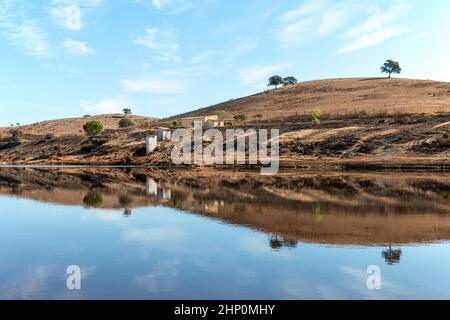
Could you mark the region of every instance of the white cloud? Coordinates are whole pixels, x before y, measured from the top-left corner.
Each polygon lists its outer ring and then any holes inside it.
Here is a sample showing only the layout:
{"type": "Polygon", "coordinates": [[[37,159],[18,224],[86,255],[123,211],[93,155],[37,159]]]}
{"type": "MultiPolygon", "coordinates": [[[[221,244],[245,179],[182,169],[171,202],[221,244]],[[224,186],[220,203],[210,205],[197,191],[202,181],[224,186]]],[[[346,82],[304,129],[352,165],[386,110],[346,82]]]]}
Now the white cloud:
{"type": "Polygon", "coordinates": [[[428,37],[437,33],[441,31],[441,29],[437,28],[438,29],[433,29],[435,30],[421,32],[415,35],[414,38],[415,39],[422,39],[428,37]]]}
{"type": "Polygon", "coordinates": [[[204,51],[197,54],[189,60],[188,59],[188,63],[195,64],[197,64],[205,61],[209,59],[211,56],[213,52],[209,50],[208,51],[204,51]]]}
{"type": "Polygon", "coordinates": [[[66,29],[73,30],[80,30],[82,26],[81,21],[81,10],[79,6],[72,4],[67,6],[61,7],[56,7],[51,9],[50,12],[51,16],[60,24],[64,25],[66,29]]]}
{"type": "Polygon", "coordinates": [[[404,28],[391,28],[371,33],[360,37],[348,45],[338,50],[338,53],[345,53],[374,46],[387,40],[405,33],[407,30],[404,28]]]}
{"type": "Polygon", "coordinates": [[[135,37],[134,36],[132,40],[135,45],[140,45],[149,48],[152,52],[156,60],[164,61],[173,62],[179,61],[178,50],[179,49],[174,30],[172,29],[162,30],[158,28],[150,28],[146,30],[144,35],[135,37]]]}
{"type": "Polygon", "coordinates": [[[175,79],[162,79],[154,77],[147,77],[147,78],[124,80],[122,80],[122,87],[127,90],[136,92],[140,92],[160,94],[174,94],[184,92],[187,88],[187,84],[183,80],[175,79]]]}
{"type": "Polygon", "coordinates": [[[153,8],[158,10],[161,11],[172,13],[179,13],[184,11],[188,9],[193,5],[192,1],[186,0],[137,0],[137,2],[143,5],[147,8],[149,9],[153,8]]]}
{"type": "Polygon", "coordinates": [[[66,39],[62,45],[63,49],[64,47],[68,53],[80,55],[95,55],[96,51],[88,46],[86,43],[68,38],[69,39],[66,39]]]}
{"type": "Polygon", "coordinates": [[[157,228],[139,229],[134,229],[128,230],[124,233],[123,238],[125,241],[129,241],[136,242],[144,244],[164,244],[168,242],[176,242],[186,239],[186,234],[181,229],[173,227],[167,227],[169,228],[162,227],[157,228]]]}
{"type": "Polygon", "coordinates": [[[285,21],[285,22],[294,20],[310,14],[319,11],[325,5],[326,1],[322,0],[309,0],[304,3],[293,9],[284,13],[278,20],[285,21]]]}
{"type": "Polygon", "coordinates": [[[288,44],[297,43],[309,37],[313,34],[313,27],[317,24],[315,16],[311,18],[306,18],[290,24],[282,28],[278,34],[278,40],[284,44],[288,44]]]}
{"type": "Polygon", "coordinates": [[[290,45],[297,44],[307,39],[326,35],[336,31],[341,28],[346,24],[354,9],[348,5],[348,1],[333,2],[326,0],[309,0],[292,10],[285,12],[279,19],[282,23],[276,35],[277,39],[285,45],[290,45]]]}
{"type": "Polygon", "coordinates": [[[271,76],[275,74],[280,73],[290,67],[293,64],[288,62],[287,63],[283,63],[271,65],[254,65],[241,69],[238,75],[238,78],[242,85],[253,85],[260,82],[267,80],[271,76]]]}
{"type": "Polygon", "coordinates": [[[352,42],[344,47],[338,50],[338,53],[344,53],[374,46],[387,40],[405,33],[407,29],[401,26],[392,24],[402,15],[405,14],[410,7],[404,0],[398,0],[384,12],[377,6],[373,5],[368,8],[367,12],[370,16],[365,22],[349,30],[342,35],[342,38],[352,39],[352,42]]]}
{"type": "Polygon", "coordinates": [[[94,113],[97,114],[102,114],[121,113],[124,106],[128,105],[127,101],[126,101],[119,99],[108,99],[95,103],[89,102],[91,101],[82,100],[80,103],[81,108],[88,112],[94,113]]]}
{"type": "Polygon", "coordinates": [[[39,25],[36,20],[29,17],[25,7],[20,2],[13,0],[7,0],[0,4],[0,36],[4,37],[6,40],[24,49],[28,54],[42,56],[49,53],[49,46],[47,38],[47,34],[39,25]]]}
{"type": "Polygon", "coordinates": [[[346,13],[343,11],[328,11],[323,14],[322,21],[318,28],[317,29],[317,33],[321,35],[329,34],[330,33],[338,29],[344,25],[346,21],[346,13]]]}

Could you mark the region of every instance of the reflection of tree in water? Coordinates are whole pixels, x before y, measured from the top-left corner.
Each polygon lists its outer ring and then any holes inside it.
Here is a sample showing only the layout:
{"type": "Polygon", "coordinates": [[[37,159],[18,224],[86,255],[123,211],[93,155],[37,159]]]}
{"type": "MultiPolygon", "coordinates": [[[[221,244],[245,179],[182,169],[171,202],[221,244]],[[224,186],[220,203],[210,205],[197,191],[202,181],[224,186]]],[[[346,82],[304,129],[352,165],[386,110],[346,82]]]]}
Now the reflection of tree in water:
{"type": "Polygon", "coordinates": [[[314,203],[312,207],[312,214],[313,218],[316,223],[320,223],[322,219],[321,212],[321,208],[320,204],[316,203],[314,203]]]}
{"type": "Polygon", "coordinates": [[[103,204],[103,197],[101,193],[94,191],[93,192],[89,192],[83,199],[83,202],[86,206],[94,208],[98,208],[102,206],[103,204]]]}
{"type": "Polygon", "coordinates": [[[274,250],[279,250],[283,247],[293,248],[297,247],[298,242],[294,240],[283,239],[283,237],[278,235],[272,235],[270,238],[269,243],[270,241],[270,247],[274,250]]]}
{"type": "Polygon", "coordinates": [[[400,249],[392,249],[391,243],[390,245],[389,243],[389,247],[387,250],[383,250],[382,252],[382,256],[383,256],[387,264],[391,265],[399,263],[401,258],[402,250],[400,249]]]}

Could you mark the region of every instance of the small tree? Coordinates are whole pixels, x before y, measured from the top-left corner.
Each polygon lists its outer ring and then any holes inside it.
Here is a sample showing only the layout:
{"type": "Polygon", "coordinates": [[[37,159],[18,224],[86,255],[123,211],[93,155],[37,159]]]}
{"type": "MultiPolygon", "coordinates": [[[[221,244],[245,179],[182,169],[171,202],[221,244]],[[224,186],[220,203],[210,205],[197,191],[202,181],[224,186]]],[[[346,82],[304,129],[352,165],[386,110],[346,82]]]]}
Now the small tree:
{"type": "Polygon", "coordinates": [[[132,114],[132,110],[129,108],[125,108],[121,111],[123,111],[124,115],[131,115],[132,114]]]}
{"type": "Polygon", "coordinates": [[[298,81],[295,77],[291,76],[284,78],[283,81],[283,85],[290,85],[297,84],[298,82],[298,81]]]}
{"type": "Polygon", "coordinates": [[[278,86],[283,84],[283,78],[277,75],[276,75],[269,78],[269,82],[268,86],[275,86],[276,89],[278,86]]]}
{"type": "Polygon", "coordinates": [[[310,116],[311,116],[311,120],[313,125],[319,125],[320,123],[321,114],[321,110],[319,108],[315,108],[317,109],[312,110],[310,116]]]}
{"type": "Polygon", "coordinates": [[[12,130],[11,133],[11,140],[15,142],[19,142],[21,140],[22,136],[23,133],[20,130],[16,129],[17,130],[12,130]]]}
{"type": "Polygon", "coordinates": [[[386,73],[388,74],[388,78],[391,78],[391,75],[394,74],[400,74],[402,70],[399,64],[399,62],[388,59],[381,67],[380,70],[382,73],[386,73]]]}
{"type": "Polygon", "coordinates": [[[134,125],[134,122],[131,120],[127,118],[122,118],[118,123],[119,127],[122,128],[130,127],[134,125]]]}
{"type": "Polygon", "coordinates": [[[88,136],[93,137],[103,132],[103,125],[98,121],[93,120],[86,123],[83,127],[83,129],[88,136]]]}

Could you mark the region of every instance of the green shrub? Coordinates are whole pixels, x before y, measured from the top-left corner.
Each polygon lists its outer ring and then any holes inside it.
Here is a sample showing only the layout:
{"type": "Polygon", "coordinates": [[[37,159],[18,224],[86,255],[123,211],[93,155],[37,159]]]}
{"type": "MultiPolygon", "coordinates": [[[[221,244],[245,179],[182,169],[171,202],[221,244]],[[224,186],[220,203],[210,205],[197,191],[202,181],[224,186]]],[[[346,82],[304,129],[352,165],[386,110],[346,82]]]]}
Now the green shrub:
{"type": "Polygon", "coordinates": [[[245,121],[247,118],[247,116],[243,114],[237,114],[239,115],[235,115],[234,118],[235,120],[240,121],[245,121]]]}
{"type": "Polygon", "coordinates": [[[103,195],[97,192],[90,192],[84,197],[83,202],[86,206],[93,208],[98,208],[102,206],[103,204],[103,195]]]}
{"type": "Polygon", "coordinates": [[[109,140],[107,137],[92,137],[91,140],[92,145],[96,147],[106,144],[109,140]]]}
{"type": "Polygon", "coordinates": [[[19,142],[21,140],[23,133],[19,130],[15,129],[17,130],[12,130],[11,133],[11,140],[14,142],[19,142]]]}
{"type": "Polygon", "coordinates": [[[88,136],[95,136],[103,132],[103,125],[98,121],[93,120],[86,123],[83,127],[83,129],[88,136]]]}
{"type": "Polygon", "coordinates": [[[130,127],[134,125],[134,122],[131,120],[127,118],[122,118],[119,122],[118,124],[120,128],[125,128],[130,127]]]}
{"type": "Polygon", "coordinates": [[[321,114],[321,110],[319,108],[315,108],[317,109],[312,110],[310,114],[312,124],[315,125],[319,125],[320,123],[321,114]]]}

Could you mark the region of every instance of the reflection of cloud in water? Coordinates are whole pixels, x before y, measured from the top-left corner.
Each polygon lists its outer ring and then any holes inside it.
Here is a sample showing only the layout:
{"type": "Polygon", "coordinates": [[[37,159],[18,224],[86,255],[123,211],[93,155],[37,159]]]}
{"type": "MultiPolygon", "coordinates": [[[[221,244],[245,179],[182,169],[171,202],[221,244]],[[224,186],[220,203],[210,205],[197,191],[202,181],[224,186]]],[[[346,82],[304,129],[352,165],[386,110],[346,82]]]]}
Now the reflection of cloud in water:
{"type": "Polygon", "coordinates": [[[132,281],[134,285],[140,286],[144,288],[146,292],[153,293],[169,292],[176,289],[176,285],[178,280],[179,272],[180,261],[176,259],[172,261],[166,261],[160,262],[155,266],[155,270],[143,275],[138,275],[134,276],[132,281]]]}
{"type": "Polygon", "coordinates": [[[123,219],[123,210],[115,210],[95,209],[84,209],[80,216],[81,220],[90,220],[111,221],[122,221],[123,219]]]}
{"type": "Polygon", "coordinates": [[[387,298],[387,296],[393,297],[394,296],[401,296],[405,294],[405,293],[399,286],[388,280],[381,269],[381,290],[369,290],[367,287],[367,280],[370,275],[363,269],[357,268],[350,266],[344,266],[339,268],[340,273],[344,275],[340,283],[342,287],[350,291],[355,295],[362,298],[373,299],[380,299],[387,298]]]}
{"type": "Polygon", "coordinates": [[[38,298],[46,293],[51,272],[49,266],[38,265],[37,266],[29,267],[22,273],[19,271],[15,278],[9,278],[9,282],[3,283],[0,284],[0,299],[34,299],[38,298]]]}
{"type": "Polygon", "coordinates": [[[126,231],[123,235],[123,240],[127,241],[136,242],[143,244],[163,244],[169,242],[176,242],[186,239],[186,234],[182,229],[173,227],[154,227],[156,228],[136,229],[131,229],[126,231]]]}

